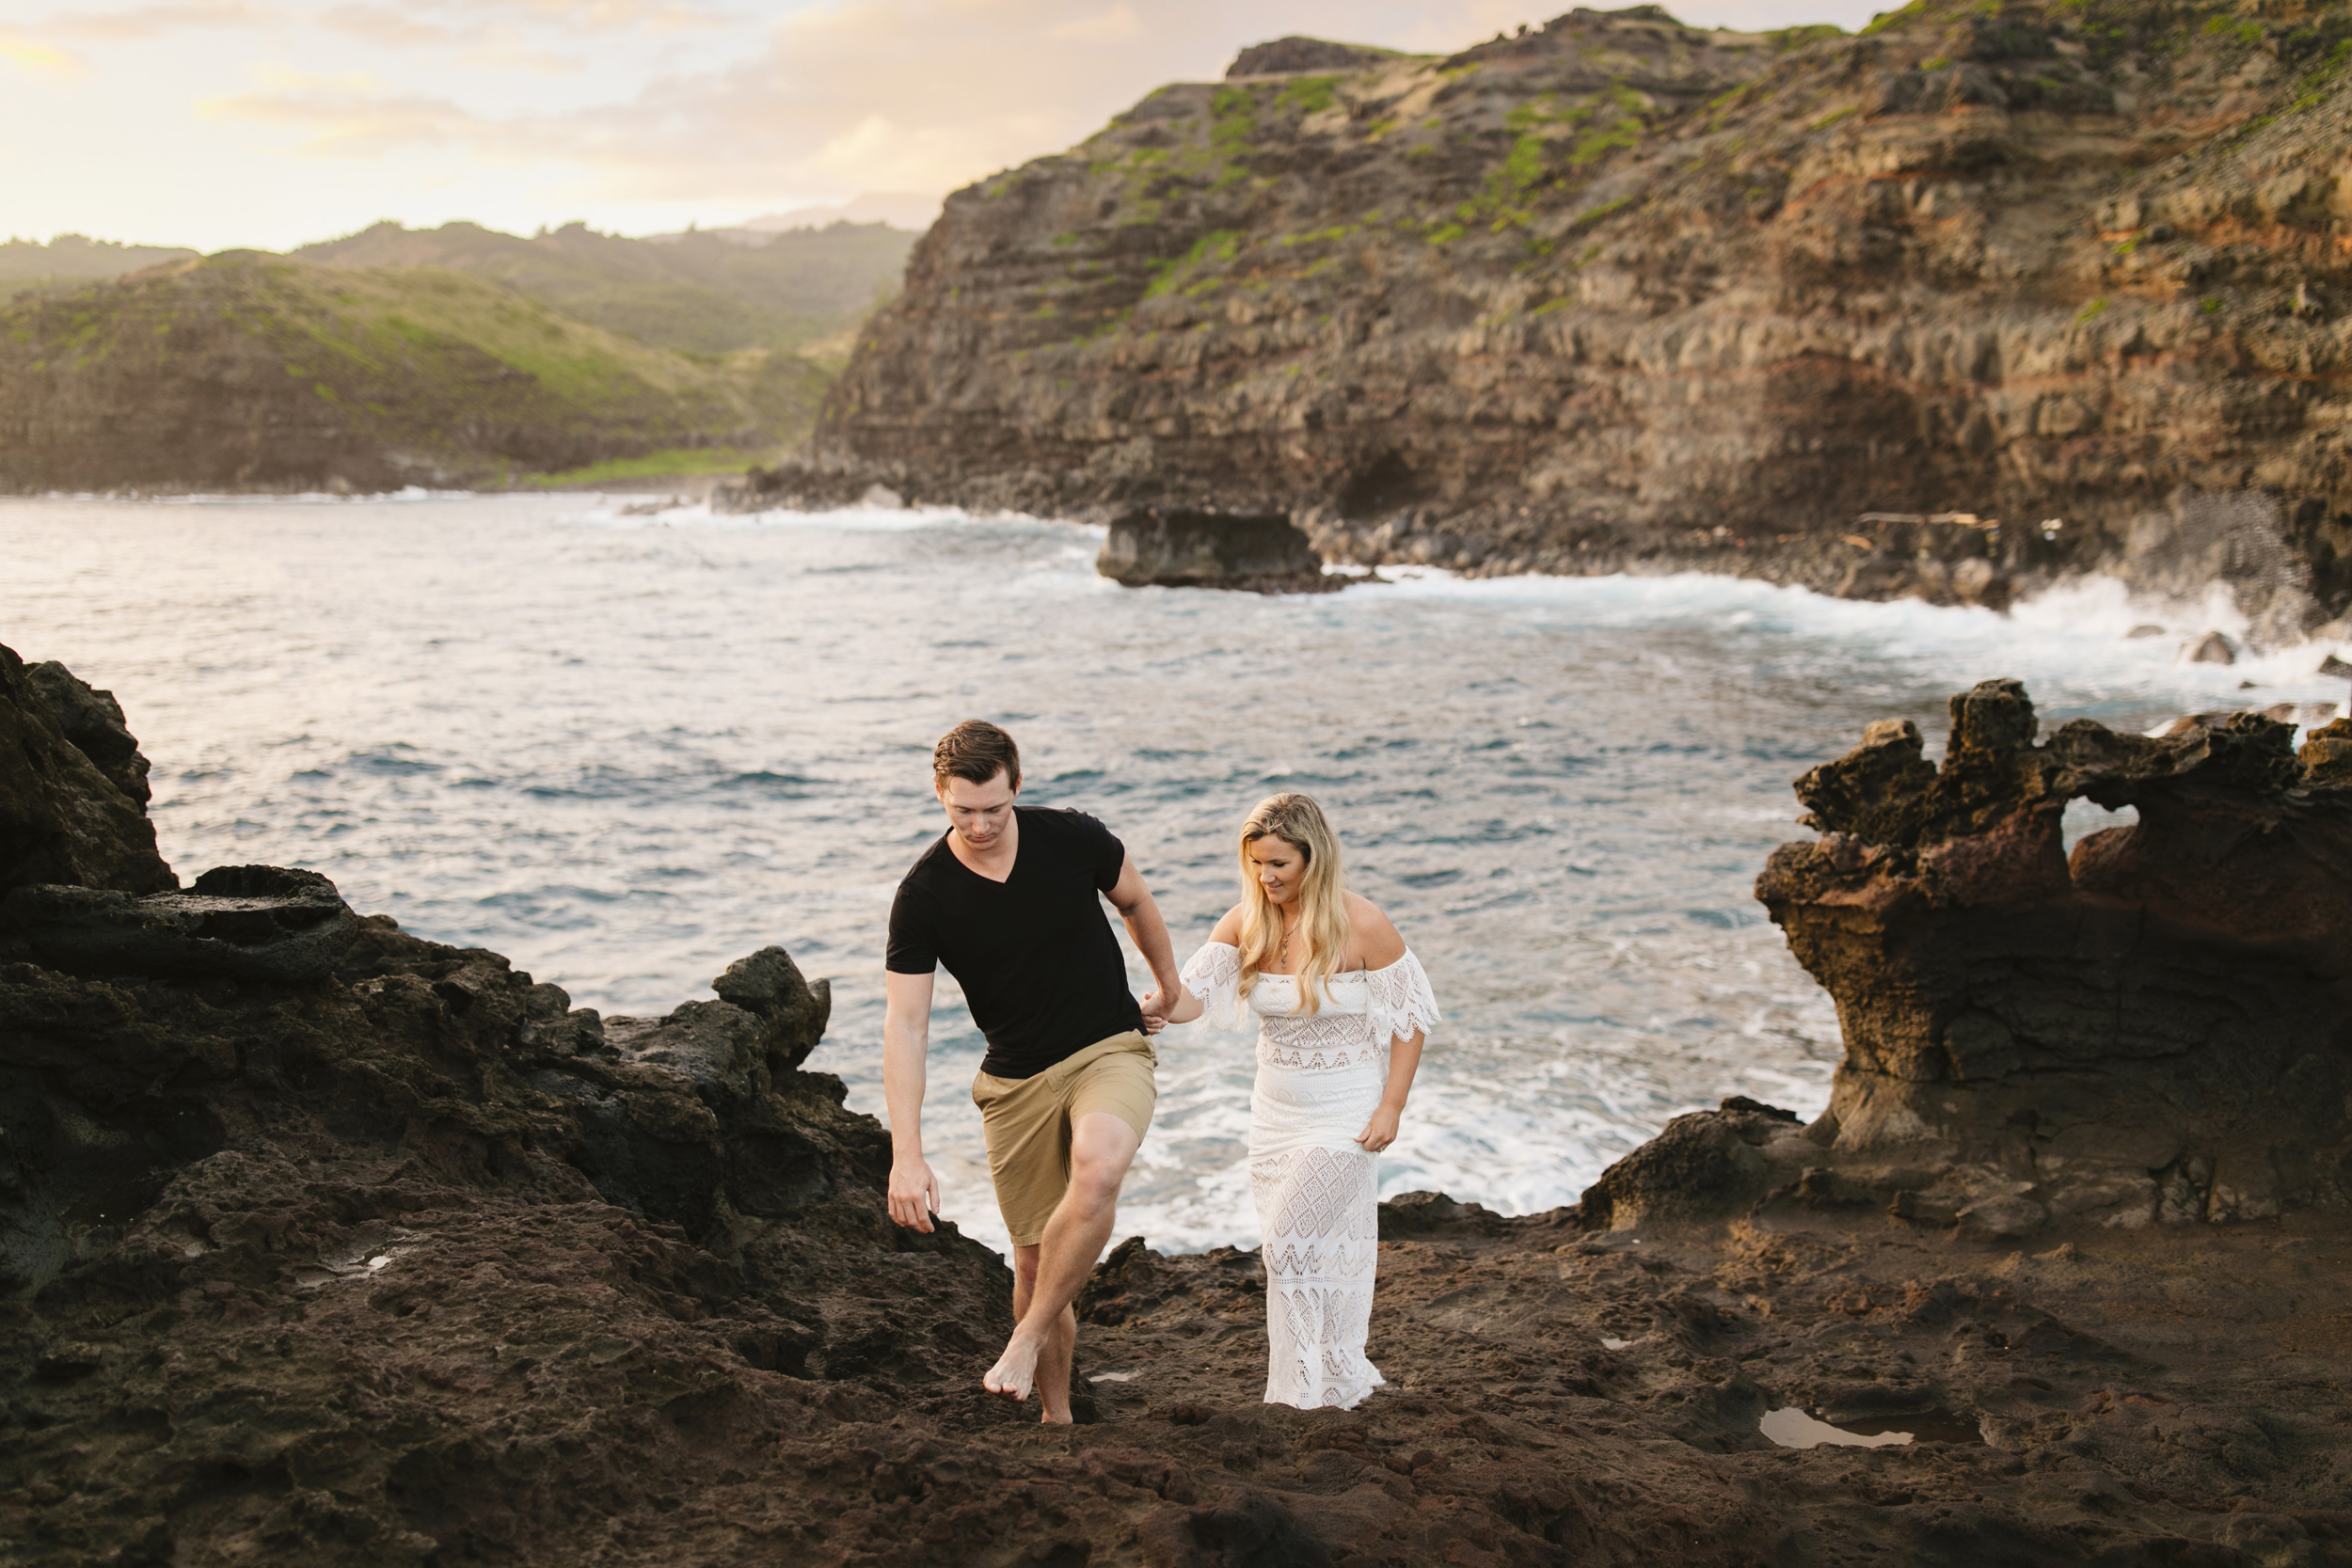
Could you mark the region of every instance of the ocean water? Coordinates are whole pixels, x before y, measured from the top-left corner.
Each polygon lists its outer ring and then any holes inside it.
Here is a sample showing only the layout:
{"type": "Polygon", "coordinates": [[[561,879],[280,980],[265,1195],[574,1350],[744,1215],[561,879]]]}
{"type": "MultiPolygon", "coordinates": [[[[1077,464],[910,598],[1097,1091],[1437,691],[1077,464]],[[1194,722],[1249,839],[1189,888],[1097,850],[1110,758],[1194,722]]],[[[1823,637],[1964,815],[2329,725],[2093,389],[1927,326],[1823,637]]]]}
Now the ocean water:
{"type": "MultiPolygon", "coordinates": [[[[855,1107],[881,1113],[882,944],[894,882],[942,826],[927,783],[931,740],[968,715],[1005,722],[1025,747],[1027,801],[1096,812],[1130,845],[1185,956],[1235,897],[1234,825],[1272,790],[1315,794],[1343,833],[1353,885],[1388,911],[1426,964],[1445,1011],[1381,1180],[1384,1195],[1427,1187],[1518,1212],[1571,1201],[1603,1167],[1678,1113],[1741,1092],[1810,1115],[1824,1105],[1838,1048],[1835,1015],[1749,893],[1771,847],[1802,835],[1789,781],[1851,746],[1869,720],[1907,714],[1940,743],[1947,694],[1992,675],[2026,679],[2048,724],[2079,716],[2144,730],[2186,711],[2342,700],[2309,646],[2223,668],[2180,663],[2182,643],[2243,622],[2227,604],[2137,606],[2107,582],[2068,590],[2010,614],[1844,601],[1707,577],[1464,581],[1430,571],[1306,598],[1118,588],[1092,572],[1101,531],[1056,522],[932,511],[714,516],[696,507],[632,515],[623,498],[411,496],[366,500],[0,500],[0,641],[116,691],[151,760],[162,847],[184,878],[217,863],[277,863],[325,871],[354,904],[437,940],[489,946],[608,1014],[666,1012],[737,958],[772,942],[834,985],[834,1026],[811,1064],[842,1075],[855,1107]]],[[[1194,1025],[1162,1036],[1162,1108],[1126,1190],[1120,1229],[1173,1251],[1257,1240],[1242,1158],[1252,1063],[1248,1038],[1194,1025]]],[[[982,1046],[943,975],[925,1122],[950,1218],[1002,1245],[967,1087],[982,1046]]]]}

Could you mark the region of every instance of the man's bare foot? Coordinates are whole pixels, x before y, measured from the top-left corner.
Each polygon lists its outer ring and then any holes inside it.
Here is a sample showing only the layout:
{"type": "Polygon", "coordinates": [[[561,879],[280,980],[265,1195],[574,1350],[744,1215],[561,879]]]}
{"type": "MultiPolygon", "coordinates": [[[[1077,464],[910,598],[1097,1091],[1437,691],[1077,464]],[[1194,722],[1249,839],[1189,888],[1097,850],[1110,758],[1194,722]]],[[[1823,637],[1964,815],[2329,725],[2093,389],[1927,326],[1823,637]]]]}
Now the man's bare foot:
{"type": "Polygon", "coordinates": [[[998,1362],[983,1376],[983,1386],[988,1391],[1015,1402],[1026,1401],[1034,1389],[1037,1361],[1041,1347],[1039,1342],[1017,1335],[1009,1342],[998,1362]]]}
{"type": "Polygon", "coordinates": [[[1057,1414],[1048,1409],[1041,1415],[1041,1424],[1074,1424],[1074,1418],[1072,1412],[1066,1410],[1057,1414]]]}

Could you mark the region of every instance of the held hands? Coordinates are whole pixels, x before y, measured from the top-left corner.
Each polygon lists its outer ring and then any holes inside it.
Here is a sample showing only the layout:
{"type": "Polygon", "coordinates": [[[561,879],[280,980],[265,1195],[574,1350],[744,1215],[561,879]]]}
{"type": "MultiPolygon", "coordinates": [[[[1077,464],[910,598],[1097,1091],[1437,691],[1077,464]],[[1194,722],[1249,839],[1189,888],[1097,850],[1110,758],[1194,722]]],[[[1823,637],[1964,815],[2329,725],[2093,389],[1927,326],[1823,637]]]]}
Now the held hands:
{"type": "Polygon", "coordinates": [[[930,1217],[939,1211],[940,1202],[939,1184],[935,1174],[920,1155],[894,1159],[888,1183],[887,1205],[892,1222],[926,1234],[934,1231],[930,1217]]]}
{"type": "Polygon", "coordinates": [[[1398,1135],[1402,1108],[1383,1102],[1375,1111],[1364,1130],[1354,1139],[1369,1152],[1378,1153],[1391,1146],[1398,1135]]]}
{"type": "Polygon", "coordinates": [[[1168,1024],[1189,1022],[1200,1017],[1204,1009],[1201,1002],[1179,983],[1174,987],[1172,1000],[1167,988],[1156,990],[1140,1000],[1144,1032],[1148,1035],[1156,1035],[1168,1024]]]}

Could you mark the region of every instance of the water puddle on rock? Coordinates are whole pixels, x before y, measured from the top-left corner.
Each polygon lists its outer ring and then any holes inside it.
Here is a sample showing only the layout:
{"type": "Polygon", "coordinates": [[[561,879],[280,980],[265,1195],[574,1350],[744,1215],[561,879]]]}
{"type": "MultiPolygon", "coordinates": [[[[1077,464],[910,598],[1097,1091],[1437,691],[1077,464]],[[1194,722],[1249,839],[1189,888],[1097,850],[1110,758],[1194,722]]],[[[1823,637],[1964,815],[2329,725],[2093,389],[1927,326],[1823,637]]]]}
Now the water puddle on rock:
{"type": "Polygon", "coordinates": [[[1916,1441],[1979,1443],[1983,1440],[1979,1420],[1946,1410],[1853,1418],[1840,1427],[1819,1419],[1800,1408],[1791,1406],[1771,1411],[1759,1421],[1759,1433],[1782,1448],[1809,1449],[1825,1446],[1882,1447],[1905,1445],[1916,1441]]]}

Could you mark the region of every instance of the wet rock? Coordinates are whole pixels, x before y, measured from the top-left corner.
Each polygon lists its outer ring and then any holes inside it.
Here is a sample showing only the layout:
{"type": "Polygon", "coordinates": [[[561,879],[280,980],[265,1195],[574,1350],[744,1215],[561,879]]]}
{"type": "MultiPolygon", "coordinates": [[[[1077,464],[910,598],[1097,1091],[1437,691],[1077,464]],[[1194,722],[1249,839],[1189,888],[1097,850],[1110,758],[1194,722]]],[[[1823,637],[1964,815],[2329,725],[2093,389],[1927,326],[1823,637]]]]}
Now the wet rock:
{"type": "Polygon", "coordinates": [[[2211,631],[2187,650],[2187,662],[2201,664],[2234,665],[2239,648],[2233,639],[2218,631],[2211,631]]]}
{"type": "Polygon", "coordinates": [[[2342,1021],[2352,988],[2352,794],[2344,790],[2343,721],[2314,734],[2298,757],[2289,725],[2249,713],[2185,721],[2157,739],[2075,721],[2038,745],[2031,704],[2017,682],[1996,680],[1953,699],[1948,755],[1940,769],[1925,765],[1915,727],[1875,724],[1858,750],[1804,776],[1796,785],[1822,839],[1776,849],[1756,888],[1797,958],[1836,998],[1846,1048],[1821,1132],[1845,1183],[1876,1181],[1903,1217],[2010,1237],[2072,1215],[2120,1225],[2243,1217],[2352,1199],[2342,1151],[2352,1148],[2352,1038],[2342,1021]],[[2137,810],[2137,823],[2090,835],[2065,854],[2058,832],[2063,805],[2074,797],[2137,810]]]}
{"type": "Polygon", "coordinates": [[[1319,591],[1339,585],[1322,575],[1322,560],[1307,538],[1282,515],[1235,515],[1169,508],[1146,508],[1125,514],[1114,520],[1097,563],[1100,573],[1132,588],[1149,585],[1250,589],[1270,592],[1319,591]]]}
{"type": "Polygon", "coordinates": [[[0,894],[25,884],[51,883],[141,895],[177,886],[177,879],[156,851],[154,830],[142,812],[143,796],[130,795],[108,770],[142,789],[147,768],[133,743],[126,758],[119,746],[130,738],[115,720],[119,708],[53,664],[37,676],[11,649],[0,646],[0,894]],[[108,760],[103,766],[69,732],[69,725],[108,760]],[[50,704],[53,691],[68,705],[66,719],[50,704]]]}
{"type": "Polygon", "coordinates": [[[208,870],[186,890],[134,898],[124,893],[56,885],[20,886],[0,899],[0,926],[25,941],[43,961],[74,974],[230,978],[302,986],[331,973],[358,932],[357,919],[327,878],[314,872],[265,866],[236,866],[208,870]]]}

